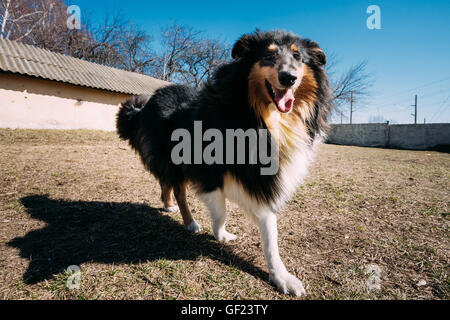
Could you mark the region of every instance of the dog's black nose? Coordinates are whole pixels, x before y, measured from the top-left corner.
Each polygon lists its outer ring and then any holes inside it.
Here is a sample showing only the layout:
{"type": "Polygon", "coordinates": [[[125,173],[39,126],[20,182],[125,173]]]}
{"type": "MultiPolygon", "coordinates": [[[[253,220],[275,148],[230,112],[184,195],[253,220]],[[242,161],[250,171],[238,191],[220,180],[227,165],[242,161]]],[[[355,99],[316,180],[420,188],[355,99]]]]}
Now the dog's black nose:
{"type": "Polygon", "coordinates": [[[288,72],[283,71],[279,73],[279,80],[280,84],[286,87],[290,87],[294,85],[297,79],[297,76],[293,74],[288,72]]]}

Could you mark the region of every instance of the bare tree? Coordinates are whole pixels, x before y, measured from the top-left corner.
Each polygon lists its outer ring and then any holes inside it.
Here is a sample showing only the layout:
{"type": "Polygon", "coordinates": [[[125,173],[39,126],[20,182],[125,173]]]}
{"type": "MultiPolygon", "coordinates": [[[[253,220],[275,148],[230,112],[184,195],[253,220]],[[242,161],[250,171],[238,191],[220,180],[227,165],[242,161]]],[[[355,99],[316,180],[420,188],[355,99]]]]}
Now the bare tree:
{"type": "Polygon", "coordinates": [[[329,75],[334,97],[334,102],[338,110],[343,104],[349,104],[353,97],[353,104],[361,103],[364,99],[370,95],[370,89],[373,84],[373,78],[371,74],[367,72],[367,61],[363,61],[357,64],[352,66],[345,72],[340,75],[336,75],[336,71],[335,69],[338,63],[336,55],[331,55],[330,63],[328,64],[327,71],[329,75]]]}
{"type": "Polygon", "coordinates": [[[74,48],[80,49],[76,52],[72,52],[72,56],[100,64],[118,68],[133,72],[146,73],[150,73],[150,68],[154,62],[154,57],[150,46],[152,39],[151,35],[136,27],[132,22],[125,19],[121,12],[111,15],[105,15],[103,23],[99,25],[94,26],[87,17],[84,28],[85,39],[74,48]]]}
{"type": "Polygon", "coordinates": [[[8,25],[8,24],[12,24],[12,22],[10,22],[11,18],[11,0],[0,0],[0,16],[2,20],[2,23],[0,29],[0,38],[3,39],[8,39],[9,37],[9,30],[7,29],[8,25]]]}
{"type": "Polygon", "coordinates": [[[28,40],[29,37],[38,30],[45,20],[49,19],[56,6],[61,6],[61,1],[55,0],[43,1],[9,0],[0,0],[0,15],[1,21],[0,38],[5,39],[10,39],[20,41],[28,40]]]}
{"type": "Polygon", "coordinates": [[[173,24],[161,30],[161,49],[156,55],[153,70],[153,75],[163,80],[188,84],[198,87],[210,76],[215,68],[226,61],[230,52],[229,46],[224,42],[219,40],[206,38],[202,36],[202,32],[185,25],[180,25],[175,22],[173,24]]]}
{"type": "Polygon", "coordinates": [[[180,74],[183,82],[198,87],[207,79],[211,76],[214,70],[229,59],[230,53],[230,47],[226,44],[218,40],[202,39],[194,42],[192,47],[182,55],[181,62],[181,67],[180,74]]]}
{"type": "Polygon", "coordinates": [[[131,25],[128,29],[123,30],[119,42],[120,50],[122,59],[121,63],[122,67],[121,68],[129,71],[143,73],[149,73],[150,69],[154,62],[155,58],[152,52],[150,45],[152,37],[144,31],[131,25]]]}
{"type": "Polygon", "coordinates": [[[28,44],[47,49],[54,52],[80,57],[80,46],[84,46],[89,41],[89,37],[85,29],[81,30],[69,30],[67,27],[67,6],[63,0],[0,0],[0,13],[2,29],[2,38],[18,41],[28,44]]]}
{"type": "Polygon", "coordinates": [[[80,30],[67,28],[67,6],[63,0],[0,0],[1,34],[2,38],[19,41],[55,52],[72,56],[81,59],[105,65],[142,73],[149,72],[150,67],[154,60],[150,48],[151,36],[136,27],[130,22],[125,20],[120,12],[114,15],[106,15],[102,24],[94,25],[86,16],[80,30]]]}
{"type": "Polygon", "coordinates": [[[102,23],[94,25],[87,15],[83,15],[83,22],[79,30],[67,28],[68,8],[63,0],[0,0],[0,28],[2,38],[16,40],[52,51],[88,61],[130,71],[148,74],[167,81],[186,83],[195,86],[199,86],[210,76],[216,67],[227,60],[230,49],[224,42],[201,37],[201,32],[190,27],[175,23],[161,30],[161,49],[156,55],[151,48],[152,36],[125,19],[120,11],[113,15],[106,15],[102,23]]]}
{"type": "Polygon", "coordinates": [[[125,27],[126,23],[120,11],[114,15],[106,14],[101,24],[93,25],[87,16],[85,23],[86,33],[89,33],[89,39],[79,46],[82,50],[82,54],[78,58],[84,59],[96,63],[113,67],[118,67],[123,64],[121,53],[121,40],[125,27]]]}
{"type": "Polygon", "coordinates": [[[188,51],[192,50],[198,37],[200,32],[195,30],[191,27],[179,25],[175,22],[170,26],[166,27],[161,30],[161,42],[162,50],[158,56],[153,73],[159,78],[166,81],[176,81],[175,77],[179,75],[181,71],[183,58],[188,51]]]}

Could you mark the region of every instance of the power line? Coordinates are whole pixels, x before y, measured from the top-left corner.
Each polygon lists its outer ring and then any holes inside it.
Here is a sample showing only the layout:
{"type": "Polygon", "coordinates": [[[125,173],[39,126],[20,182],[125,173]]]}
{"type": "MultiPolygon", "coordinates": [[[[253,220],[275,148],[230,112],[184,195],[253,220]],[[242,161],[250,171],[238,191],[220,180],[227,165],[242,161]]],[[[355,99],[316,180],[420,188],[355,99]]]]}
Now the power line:
{"type": "Polygon", "coordinates": [[[430,120],[433,121],[434,121],[436,117],[442,113],[445,109],[446,108],[445,103],[449,100],[450,96],[448,98],[447,96],[447,100],[446,98],[443,103],[438,107],[436,111],[433,115],[430,120]]]}
{"type": "Polygon", "coordinates": [[[446,94],[450,93],[450,90],[449,89],[445,89],[443,90],[438,91],[440,92],[436,92],[428,94],[421,96],[422,98],[427,97],[427,98],[435,96],[441,94],[446,94]]]}
{"type": "MultiPolygon", "coordinates": [[[[449,77],[423,84],[414,88],[399,92],[399,93],[386,97],[379,102],[374,105],[370,106],[370,105],[365,107],[371,108],[375,107],[380,115],[380,110],[388,108],[397,107],[401,107],[401,109],[407,109],[401,106],[407,103],[405,102],[410,98],[404,97],[406,98],[396,99],[396,98],[400,97],[414,90],[422,89],[435,84],[442,83],[446,81],[450,80],[450,75],[449,77]],[[389,98],[395,98],[393,100],[389,98]]],[[[424,98],[428,99],[434,97],[444,94],[448,94],[450,91],[446,87],[446,89],[434,92],[429,93],[421,96],[422,102],[424,98]]],[[[352,123],[352,116],[354,112],[361,108],[354,109],[352,101],[351,99],[350,114],[350,123],[352,123]]],[[[416,109],[414,115],[416,124],[417,122],[417,111],[416,109]]],[[[446,106],[441,106],[440,109],[446,106]]]]}
{"type": "Polygon", "coordinates": [[[445,100],[448,96],[449,95],[446,95],[442,96],[438,96],[432,97],[428,99],[426,99],[426,102],[427,104],[440,105],[444,99],[445,100]]]}
{"type": "MultiPolygon", "coordinates": [[[[389,107],[398,106],[403,107],[401,106],[407,103],[407,100],[411,99],[409,98],[403,98],[401,99],[392,101],[388,103],[378,103],[377,105],[383,104],[381,105],[384,105],[380,107],[383,109],[389,107]]],[[[428,98],[436,96],[443,94],[447,94],[450,93],[450,90],[446,89],[430,93],[425,95],[421,95],[421,98],[428,98]]]]}
{"type": "Polygon", "coordinates": [[[450,104],[448,104],[444,106],[443,109],[439,110],[438,114],[437,112],[436,115],[436,116],[440,114],[445,112],[447,109],[448,108],[450,107],[450,104]]]}
{"type": "Polygon", "coordinates": [[[416,91],[429,86],[435,84],[443,82],[450,80],[450,76],[445,78],[428,83],[425,84],[414,88],[403,91],[401,91],[392,95],[385,97],[384,98],[381,102],[385,102],[391,100],[389,99],[394,98],[402,95],[406,95],[406,94],[411,92],[412,91],[416,91]]]}
{"type": "Polygon", "coordinates": [[[436,118],[435,117],[444,112],[444,110],[450,105],[446,105],[446,104],[450,99],[450,95],[449,95],[438,108],[437,110],[433,115],[430,120],[431,121],[432,121],[436,118]]]}

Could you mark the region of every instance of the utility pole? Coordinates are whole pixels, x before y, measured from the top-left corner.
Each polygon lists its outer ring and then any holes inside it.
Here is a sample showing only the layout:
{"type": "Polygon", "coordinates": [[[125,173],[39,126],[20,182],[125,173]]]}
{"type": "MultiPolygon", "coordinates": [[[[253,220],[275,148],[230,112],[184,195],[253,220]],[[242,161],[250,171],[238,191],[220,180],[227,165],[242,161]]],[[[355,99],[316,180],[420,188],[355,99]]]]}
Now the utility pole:
{"type": "Polygon", "coordinates": [[[418,95],[415,95],[415,104],[411,106],[414,106],[415,108],[415,113],[410,115],[414,116],[415,120],[415,124],[417,124],[418,108],[418,95]]]}
{"type": "Polygon", "coordinates": [[[351,106],[350,111],[350,124],[354,123],[353,122],[353,117],[352,119],[353,113],[353,91],[351,91],[350,108],[351,106]]]}
{"type": "Polygon", "coordinates": [[[418,97],[419,96],[415,95],[415,124],[417,124],[417,120],[418,112],[417,107],[418,109],[418,97]]]}
{"type": "Polygon", "coordinates": [[[340,112],[341,118],[341,124],[343,124],[343,112],[342,111],[340,112]]]}

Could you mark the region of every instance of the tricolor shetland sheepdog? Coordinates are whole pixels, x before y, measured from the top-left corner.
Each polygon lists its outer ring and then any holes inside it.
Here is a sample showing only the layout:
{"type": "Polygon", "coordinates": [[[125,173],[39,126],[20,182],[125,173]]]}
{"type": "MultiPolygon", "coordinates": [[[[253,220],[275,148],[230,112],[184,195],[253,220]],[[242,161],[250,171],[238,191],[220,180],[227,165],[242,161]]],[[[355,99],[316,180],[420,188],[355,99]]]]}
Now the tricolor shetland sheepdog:
{"type": "MultiPolygon", "coordinates": [[[[193,218],[186,202],[186,188],[188,184],[192,185],[209,210],[212,221],[212,229],[216,240],[224,242],[235,240],[236,236],[226,231],[225,225],[226,213],[225,199],[236,202],[260,228],[271,281],[281,292],[299,296],[305,293],[302,282],[287,271],[280,257],[277,242],[277,214],[294,193],[305,177],[318,145],[322,142],[328,129],[327,120],[332,105],[331,92],[325,70],[326,55],[316,42],[283,31],[257,32],[244,35],[233,45],[231,62],[221,65],[199,91],[183,85],[169,85],[158,90],[151,96],[137,96],[123,103],[117,117],[117,130],[121,138],[129,141],[130,145],[140,154],[143,164],[160,182],[164,207],[168,211],[180,211],[187,231],[199,232],[201,228],[193,218]],[[244,149],[223,147],[220,151],[225,158],[233,160],[243,152],[246,162],[217,161],[213,163],[187,161],[180,163],[173,162],[173,150],[178,143],[173,138],[173,132],[180,129],[195,136],[195,123],[201,123],[203,131],[213,129],[224,136],[229,129],[246,131],[255,130],[259,145],[271,147],[278,159],[278,170],[272,174],[262,175],[261,170],[267,163],[248,161],[255,144],[246,143],[244,149]],[[261,142],[263,132],[268,132],[269,138],[261,142]],[[172,190],[178,206],[172,200],[172,190]]],[[[198,155],[204,151],[207,143],[203,142],[200,147],[194,146],[182,156],[198,155]]]]}

